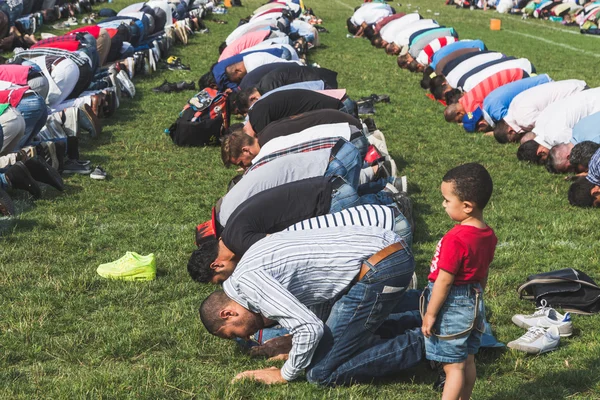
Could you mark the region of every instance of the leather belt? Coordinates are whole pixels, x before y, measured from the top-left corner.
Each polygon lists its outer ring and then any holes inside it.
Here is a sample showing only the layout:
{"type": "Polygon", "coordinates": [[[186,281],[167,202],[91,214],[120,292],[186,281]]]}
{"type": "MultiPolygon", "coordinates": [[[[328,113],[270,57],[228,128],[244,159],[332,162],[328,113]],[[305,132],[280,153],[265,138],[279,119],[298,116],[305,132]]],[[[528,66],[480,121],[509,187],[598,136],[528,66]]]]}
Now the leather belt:
{"type": "Polygon", "coordinates": [[[373,255],[364,263],[363,263],[359,272],[356,279],[357,282],[363,279],[364,277],[370,269],[370,265],[374,266],[392,254],[405,248],[400,241],[384,248],[373,255]]]}

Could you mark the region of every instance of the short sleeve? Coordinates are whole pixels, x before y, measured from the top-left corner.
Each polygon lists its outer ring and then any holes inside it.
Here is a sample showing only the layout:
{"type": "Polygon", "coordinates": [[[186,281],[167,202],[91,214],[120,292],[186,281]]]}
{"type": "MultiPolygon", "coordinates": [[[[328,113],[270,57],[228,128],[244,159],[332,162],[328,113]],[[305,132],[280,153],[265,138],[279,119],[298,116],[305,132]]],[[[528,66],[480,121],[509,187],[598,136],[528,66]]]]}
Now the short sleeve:
{"type": "Polygon", "coordinates": [[[451,274],[456,275],[459,271],[467,254],[466,249],[462,242],[454,235],[446,235],[442,240],[440,244],[439,254],[437,262],[437,267],[451,274]]]}

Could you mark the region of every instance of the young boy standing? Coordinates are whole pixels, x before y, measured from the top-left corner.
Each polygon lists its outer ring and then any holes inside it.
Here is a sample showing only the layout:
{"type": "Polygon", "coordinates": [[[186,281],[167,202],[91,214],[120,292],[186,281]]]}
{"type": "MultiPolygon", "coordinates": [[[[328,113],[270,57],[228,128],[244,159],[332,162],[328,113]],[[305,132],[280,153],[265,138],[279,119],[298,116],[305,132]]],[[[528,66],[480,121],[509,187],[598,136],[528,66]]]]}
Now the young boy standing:
{"type": "Polygon", "coordinates": [[[431,264],[428,286],[423,295],[424,305],[422,331],[425,337],[427,359],[442,363],[446,378],[442,399],[459,399],[466,400],[470,398],[476,378],[476,370],[474,356],[479,349],[485,311],[483,299],[483,291],[486,285],[489,265],[493,260],[497,239],[492,229],[484,222],[483,211],[491,196],[493,188],[492,178],[482,165],[475,163],[468,163],[454,168],[447,172],[441,185],[444,209],[451,219],[458,222],[439,242],[431,264]]]}

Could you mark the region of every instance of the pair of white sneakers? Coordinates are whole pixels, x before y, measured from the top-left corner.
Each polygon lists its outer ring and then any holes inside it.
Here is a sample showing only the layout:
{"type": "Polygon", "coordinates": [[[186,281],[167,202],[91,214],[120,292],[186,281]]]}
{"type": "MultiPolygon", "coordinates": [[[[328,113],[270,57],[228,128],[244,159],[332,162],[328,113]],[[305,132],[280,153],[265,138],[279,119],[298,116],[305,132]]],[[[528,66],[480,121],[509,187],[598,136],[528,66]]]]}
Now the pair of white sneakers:
{"type": "Polygon", "coordinates": [[[559,346],[560,337],[570,337],[573,331],[571,317],[569,311],[563,315],[552,308],[545,305],[539,308],[531,315],[516,314],[512,319],[513,323],[520,327],[529,329],[524,335],[517,339],[508,343],[507,346],[510,348],[532,354],[540,354],[554,350],[559,346]]]}

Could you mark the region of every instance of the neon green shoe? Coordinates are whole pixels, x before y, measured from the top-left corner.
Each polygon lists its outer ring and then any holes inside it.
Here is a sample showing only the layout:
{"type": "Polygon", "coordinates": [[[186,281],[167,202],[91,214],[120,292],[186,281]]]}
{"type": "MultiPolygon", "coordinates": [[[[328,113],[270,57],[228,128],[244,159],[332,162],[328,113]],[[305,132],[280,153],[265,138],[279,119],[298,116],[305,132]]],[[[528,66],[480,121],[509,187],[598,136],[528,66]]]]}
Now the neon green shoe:
{"type": "Polygon", "coordinates": [[[156,279],[156,265],[154,253],[144,256],[134,252],[127,252],[123,257],[113,262],[100,265],[97,270],[97,273],[104,278],[117,279],[132,281],[137,280],[143,281],[156,279]]]}

